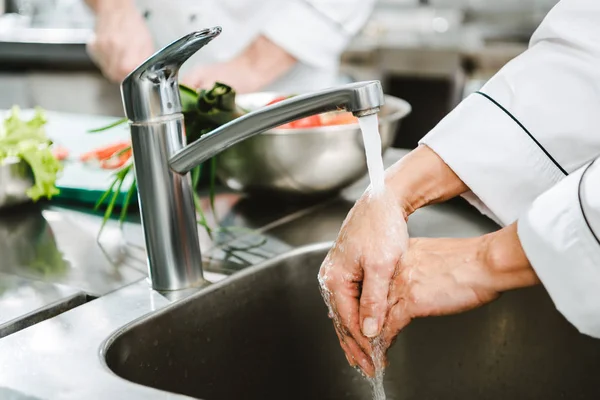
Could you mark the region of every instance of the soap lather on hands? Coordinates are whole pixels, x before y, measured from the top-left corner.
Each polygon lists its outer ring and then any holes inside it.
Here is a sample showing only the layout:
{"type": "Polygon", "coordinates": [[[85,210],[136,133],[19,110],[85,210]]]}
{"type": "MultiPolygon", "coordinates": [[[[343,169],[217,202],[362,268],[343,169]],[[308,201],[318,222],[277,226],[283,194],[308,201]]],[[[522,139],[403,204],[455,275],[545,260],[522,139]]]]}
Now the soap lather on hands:
{"type": "Polygon", "coordinates": [[[330,306],[330,314],[343,349],[350,364],[359,367],[369,376],[374,376],[374,364],[371,358],[373,338],[380,335],[386,348],[390,346],[397,335],[412,319],[419,317],[451,314],[469,310],[496,299],[501,291],[538,283],[537,277],[531,268],[519,243],[514,224],[494,233],[475,238],[461,239],[408,239],[406,220],[414,210],[426,205],[445,201],[467,191],[467,187],[442,160],[428,147],[420,146],[386,172],[386,192],[376,196],[367,191],[350,212],[333,247],[323,263],[319,275],[323,296],[330,306]]]}
{"type": "Polygon", "coordinates": [[[344,223],[336,243],[327,256],[320,271],[319,278],[323,295],[329,307],[339,339],[351,365],[358,365],[365,371],[371,371],[371,361],[369,355],[369,339],[378,335],[383,325],[387,308],[388,288],[399,261],[408,243],[408,235],[406,225],[404,208],[400,205],[391,191],[387,190],[382,193],[372,193],[369,189],[351,211],[344,223]]]}

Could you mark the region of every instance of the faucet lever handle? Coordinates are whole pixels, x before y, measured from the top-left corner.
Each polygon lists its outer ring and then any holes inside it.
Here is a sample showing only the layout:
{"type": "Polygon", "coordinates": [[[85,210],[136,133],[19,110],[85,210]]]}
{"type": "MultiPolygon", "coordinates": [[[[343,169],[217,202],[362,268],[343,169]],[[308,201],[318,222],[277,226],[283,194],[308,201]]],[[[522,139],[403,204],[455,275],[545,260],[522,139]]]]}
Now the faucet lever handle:
{"type": "Polygon", "coordinates": [[[155,53],[128,75],[121,84],[122,99],[126,115],[130,121],[141,122],[181,112],[181,103],[178,85],[178,72],[183,63],[222,32],[220,26],[191,33],[171,43],[155,53]]]}

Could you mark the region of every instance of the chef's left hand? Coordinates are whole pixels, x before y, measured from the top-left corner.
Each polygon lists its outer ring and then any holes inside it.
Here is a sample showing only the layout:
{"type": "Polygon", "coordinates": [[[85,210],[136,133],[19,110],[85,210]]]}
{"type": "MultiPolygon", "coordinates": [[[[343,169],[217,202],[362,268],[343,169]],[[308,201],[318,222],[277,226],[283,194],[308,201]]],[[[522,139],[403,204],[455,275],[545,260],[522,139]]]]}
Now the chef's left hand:
{"type": "Polygon", "coordinates": [[[534,285],[540,282],[529,263],[518,239],[516,223],[493,233],[475,238],[412,239],[392,282],[388,299],[388,313],[383,329],[384,345],[389,347],[398,334],[414,318],[446,315],[460,313],[481,306],[494,300],[504,291],[534,285]]]}

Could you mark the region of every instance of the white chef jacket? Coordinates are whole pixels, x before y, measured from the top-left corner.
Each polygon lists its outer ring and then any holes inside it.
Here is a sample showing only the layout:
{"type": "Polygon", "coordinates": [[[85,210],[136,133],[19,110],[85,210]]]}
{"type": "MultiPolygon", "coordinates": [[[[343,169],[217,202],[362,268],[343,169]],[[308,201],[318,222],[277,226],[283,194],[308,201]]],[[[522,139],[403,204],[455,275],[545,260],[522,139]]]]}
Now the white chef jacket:
{"type": "Polygon", "coordinates": [[[158,49],[178,38],[195,30],[219,26],[223,28],[222,34],[185,63],[181,73],[188,71],[196,66],[228,61],[238,55],[259,35],[263,35],[284,49],[299,61],[291,71],[263,90],[293,93],[317,90],[335,85],[338,79],[339,57],[350,40],[362,27],[372,11],[374,0],[166,0],[136,0],[136,5],[146,20],[158,49]]]}
{"type": "Polygon", "coordinates": [[[471,190],[465,197],[482,211],[504,226],[518,220],[518,234],[527,257],[561,313],[583,333],[600,338],[600,160],[591,163],[600,156],[600,0],[562,0],[550,12],[533,36],[528,50],[510,62],[478,92],[469,96],[420,141],[433,149],[455,172],[471,190]]]}

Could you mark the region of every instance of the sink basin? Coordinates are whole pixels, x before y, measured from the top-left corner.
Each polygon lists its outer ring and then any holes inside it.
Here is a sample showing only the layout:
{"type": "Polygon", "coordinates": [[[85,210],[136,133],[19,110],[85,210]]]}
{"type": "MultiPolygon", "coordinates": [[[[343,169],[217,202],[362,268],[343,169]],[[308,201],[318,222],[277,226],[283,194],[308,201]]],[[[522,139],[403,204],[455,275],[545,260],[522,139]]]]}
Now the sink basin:
{"type": "MultiPolygon", "coordinates": [[[[169,307],[126,326],[107,341],[103,352],[108,367],[120,377],[139,384],[206,400],[259,399],[370,399],[371,394],[369,386],[358,373],[347,365],[317,288],[316,277],[319,266],[328,248],[326,244],[301,249],[240,273],[169,307]]],[[[577,332],[557,311],[542,287],[507,293],[491,305],[461,315],[417,320],[405,329],[390,352],[390,364],[384,381],[389,399],[600,399],[600,342],[577,332]]]]}

